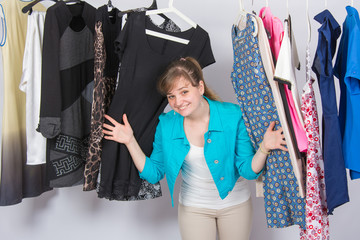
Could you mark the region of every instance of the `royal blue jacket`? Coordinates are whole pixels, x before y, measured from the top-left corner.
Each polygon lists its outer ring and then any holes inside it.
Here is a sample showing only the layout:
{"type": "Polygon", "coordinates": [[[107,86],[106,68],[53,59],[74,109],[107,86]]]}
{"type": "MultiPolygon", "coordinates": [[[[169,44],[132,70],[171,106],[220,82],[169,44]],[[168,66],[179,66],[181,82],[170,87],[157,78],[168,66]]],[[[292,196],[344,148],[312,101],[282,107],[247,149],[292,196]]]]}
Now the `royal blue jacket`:
{"type": "MultiPolygon", "coordinates": [[[[235,183],[240,176],[250,180],[258,177],[261,173],[256,174],[252,169],[251,164],[255,152],[252,146],[242,118],[242,113],[238,105],[210,100],[206,98],[210,107],[210,117],[208,130],[204,135],[205,142],[204,149],[205,159],[221,198],[224,199],[234,187],[235,183]]],[[[184,117],[172,110],[168,113],[164,113],[160,116],[153,144],[153,151],[150,157],[146,157],[145,167],[139,176],[153,184],[159,181],[166,175],[166,177],[173,205],[173,193],[175,182],[182,166],[186,155],[189,153],[190,146],[185,134],[183,125],[184,117]]]]}

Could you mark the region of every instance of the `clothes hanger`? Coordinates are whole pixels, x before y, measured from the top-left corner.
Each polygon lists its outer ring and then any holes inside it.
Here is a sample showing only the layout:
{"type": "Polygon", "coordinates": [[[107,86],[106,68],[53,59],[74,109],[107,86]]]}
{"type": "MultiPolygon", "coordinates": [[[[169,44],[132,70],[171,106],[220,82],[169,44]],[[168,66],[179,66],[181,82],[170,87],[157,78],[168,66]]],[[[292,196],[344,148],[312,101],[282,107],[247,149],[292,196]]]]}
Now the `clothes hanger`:
{"type": "MultiPolygon", "coordinates": [[[[266,11],[263,11],[262,14],[261,18],[264,18],[266,13],[266,11]]],[[[268,8],[269,7],[268,2],[268,0],[266,0],[266,2],[265,7],[268,8]]]]}
{"type": "Polygon", "coordinates": [[[306,14],[307,20],[307,24],[308,40],[307,38],[308,44],[309,44],[311,40],[311,27],[309,13],[309,0],[306,0],[306,14]]]}
{"type": "Polygon", "coordinates": [[[251,4],[252,9],[251,13],[252,11],[252,14],[257,15],[254,9],[254,0],[252,0],[252,6],[251,4]]]}
{"type": "Polygon", "coordinates": [[[255,28],[253,33],[252,34],[254,37],[257,36],[258,31],[258,27],[257,22],[254,15],[251,13],[246,12],[243,6],[243,1],[241,0],[239,0],[239,14],[235,23],[237,26],[244,20],[246,21],[247,17],[247,14],[251,15],[251,20],[252,20],[254,24],[254,28],[255,28]]]}
{"type": "Polygon", "coordinates": [[[327,9],[327,0],[325,0],[325,9],[327,9]]]}
{"type": "MultiPolygon", "coordinates": [[[[29,12],[30,11],[30,13],[29,13],[30,15],[32,11],[32,7],[36,5],[38,3],[42,1],[46,1],[44,0],[36,0],[29,3],[29,4],[22,8],[22,12],[25,13],[29,12]]],[[[50,1],[56,2],[59,0],[52,0],[50,1]]]]}
{"type": "Polygon", "coordinates": [[[354,3],[353,5],[353,0],[351,0],[351,7],[353,7],[354,3]]]}
{"type": "Polygon", "coordinates": [[[7,31],[6,20],[2,4],[0,4],[1,9],[0,14],[1,34],[0,41],[0,45],[1,47],[5,45],[7,36],[7,31]]]}
{"type": "Polygon", "coordinates": [[[287,14],[288,17],[289,15],[289,2],[290,1],[286,0],[287,14]]]}
{"type": "Polygon", "coordinates": [[[246,19],[246,14],[247,14],[244,9],[242,0],[239,0],[239,14],[237,19],[235,23],[237,25],[241,20],[246,19]]]}
{"type": "Polygon", "coordinates": [[[157,4],[156,0],[153,0],[153,1],[151,5],[148,9],[157,9],[158,7],[157,8],[157,4]]]}
{"type": "MultiPolygon", "coordinates": [[[[267,0],[265,2],[265,7],[267,7],[268,9],[269,5],[269,1],[267,0]]],[[[261,18],[264,18],[265,16],[266,11],[263,11],[262,14],[261,18]]]]}
{"type": "MultiPolygon", "coordinates": [[[[173,0],[169,0],[169,6],[170,7],[156,10],[145,11],[147,16],[157,14],[155,15],[169,13],[174,13],[177,15],[194,28],[196,28],[197,24],[174,7],[173,6],[173,0]]],[[[147,35],[151,35],[152,36],[161,38],[180,43],[184,44],[188,44],[190,40],[180,38],[165,34],[157,32],[152,30],[146,29],[145,31],[147,35]]]]}
{"type": "MultiPolygon", "coordinates": [[[[144,11],[148,10],[152,10],[157,9],[157,4],[156,0],[153,0],[153,1],[150,7],[144,9],[144,11]]],[[[126,14],[133,12],[134,12],[134,9],[128,9],[130,10],[121,11],[118,13],[118,17],[122,17],[126,14]]],[[[163,14],[160,14],[158,15],[165,19],[165,21],[169,21],[170,20],[167,16],[163,14]]]]}
{"type": "Polygon", "coordinates": [[[66,3],[66,4],[71,3],[75,4],[82,3],[84,2],[80,0],[68,0],[64,1],[64,0],[62,1],[66,3]]]}
{"type": "Polygon", "coordinates": [[[114,7],[111,0],[108,0],[107,7],[108,7],[108,11],[109,11],[113,9],[114,9],[114,7]]]}
{"type": "Polygon", "coordinates": [[[174,7],[173,6],[173,0],[169,0],[169,6],[170,7],[161,9],[146,11],[146,15],[149,15],[171,13],[173,12],[194,28],[198,27],[197,26],[197,24],[193,21],[178,10],[174,7]]]}

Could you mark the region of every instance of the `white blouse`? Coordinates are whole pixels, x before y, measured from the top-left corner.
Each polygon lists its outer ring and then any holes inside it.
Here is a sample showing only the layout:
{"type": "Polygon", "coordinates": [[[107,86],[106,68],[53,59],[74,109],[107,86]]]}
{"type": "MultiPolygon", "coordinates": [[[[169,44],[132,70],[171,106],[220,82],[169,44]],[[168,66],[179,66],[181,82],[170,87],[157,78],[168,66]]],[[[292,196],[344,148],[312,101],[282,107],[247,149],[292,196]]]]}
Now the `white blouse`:
{"type": "Polygon", "coordinates": [[[23,70],[22,77],[19,88],[26,94],[26,129],[27,151],[27,164],[30,165],[42,164],[46,162],[46,138],[43,137],[42,134],[36,131],[39,121],[41,89],[41,79],[42,53],[43,37],[45,17],[46,12],[33,11],[31,15],[28,15],[28,21],[23,63],[23,70]]]}

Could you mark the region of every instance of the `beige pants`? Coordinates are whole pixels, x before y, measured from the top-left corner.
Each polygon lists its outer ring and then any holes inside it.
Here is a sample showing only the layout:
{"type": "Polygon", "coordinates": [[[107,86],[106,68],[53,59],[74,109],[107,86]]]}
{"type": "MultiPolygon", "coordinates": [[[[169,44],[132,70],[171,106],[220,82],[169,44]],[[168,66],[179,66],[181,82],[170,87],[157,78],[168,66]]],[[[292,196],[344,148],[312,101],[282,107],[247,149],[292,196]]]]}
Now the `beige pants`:
{"type": "Polygon", "coordinates": [[[178,221],[182,240],[216,240],[216,232],[218,232],[219,240],[249,240],[252,223],[252,216],[253,212],[251,198],[244,203],[223,209],[217,210],[202,208],[190,207],[179,204],[178,209],[178,221]]]}

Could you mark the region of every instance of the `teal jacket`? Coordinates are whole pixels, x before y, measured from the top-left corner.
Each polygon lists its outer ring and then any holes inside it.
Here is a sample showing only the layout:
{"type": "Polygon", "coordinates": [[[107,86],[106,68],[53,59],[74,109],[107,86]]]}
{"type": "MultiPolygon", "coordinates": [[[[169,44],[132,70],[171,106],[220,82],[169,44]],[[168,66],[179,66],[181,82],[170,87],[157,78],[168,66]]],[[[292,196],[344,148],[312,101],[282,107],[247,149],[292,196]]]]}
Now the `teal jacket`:
{"type": "MultiPolygon", "coordinates": [[[[238,105],[210,100],[206,98],[210,107],[210,117],[208,130],[204,135],[205,142],[204,149],[205,158],[218,191],[221,198],[224,199],[234,187],[235,183],[240,176],[250,180],[258,177],[261,173],[256,174],[251,167],[251,163],[255,152],[252,146],[242,118],[242,113],[238,105]]],[[[167,113],[163,113],[159,118],[159,123],[157,127],[153,144],[153,151],[150,157],[146,157],[145,167],[139,176],[153,184],[159,181],[166,175],[168,185],[173,205],[173,193],[175,182],[182,166],[186,155],[189,153],[190,146],[185,134],[183,124],[184,117],[172,110],[167,113]]]]}

